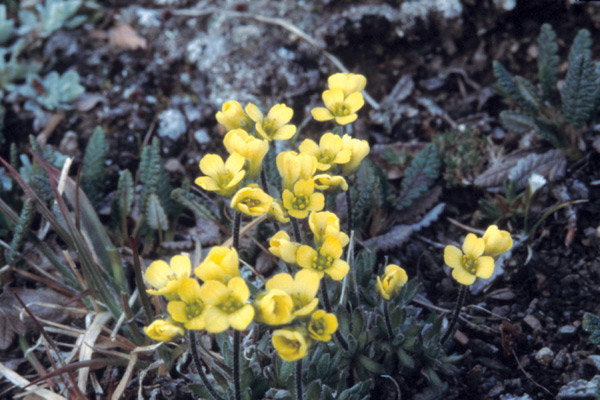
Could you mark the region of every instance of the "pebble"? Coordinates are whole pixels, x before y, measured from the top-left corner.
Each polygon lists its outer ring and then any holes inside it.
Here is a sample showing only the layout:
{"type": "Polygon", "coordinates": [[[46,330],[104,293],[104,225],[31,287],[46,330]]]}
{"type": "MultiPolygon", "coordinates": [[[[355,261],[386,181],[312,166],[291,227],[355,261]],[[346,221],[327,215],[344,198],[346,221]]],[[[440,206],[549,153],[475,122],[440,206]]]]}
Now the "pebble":
{"type": "Polygon", "coordinates": [[[208,143],[212,140],[211,139],[206,129],[199,129],[194,132],[194,139],[200,144],[204,144],[208,143]]]}
{"type": "Polygon", "coordinates": [[[537,332],[542,330],[542,326],[539,320],[534,316],[530,314],[526,316],[525,316],[523,320],[534,332],[537,332]]]}
{"type": "Polygon", "coordinates": [[[575,326],[571,325],[566,325],[561,327],[560,326],[559,333],[560,335],[565,338],[569,338],[573,336],[576,333],[577,329],[575,326]]]}
{"type": "Polygon", "coordinates": [[[591,381],[582,380],[582,379],[571,382],[561,387],[558,394],[556,398],[558,400],[590,399],[594,398],[598,385],[600,382],[600,375],[595,375],[591,381]]]}
{"type": "Polygon", "coordinates": [[[184,116],[179,110],[175,109],[169,109],[162,112],[159,116],[160,123],[158,131],[158,135],[162,137],[168,137],[173,140],[176,140],[182,136],[185,132],[187,128],[184,116]]]}
{"type": "Polygon", "coordinates": [[[522,395],[504,394],[505,395],[500,395],[500,400],[532,400],[532,398],[527,394],[522,395]]]}
{"type": "Polygon", "coordinates": [[[552,368],[558,370],[562,370],[567,363],[567,350],[566,348],[562,348],[557,354],[553,361],[552,362],[552,368]]]}
{"type": "Polygon", "coordinates": [[[536,361],[541,365],[546,366],[548,366],[552,361],[554,357],[555,353],[548,347],[544,347],[538,351],[535,356],[536,361]]]}
{"type": "Polygon", "coordinates": [[[593,365],[600,371],[600,355],[591,355],[587,358],[591,363],[593,365]]]}

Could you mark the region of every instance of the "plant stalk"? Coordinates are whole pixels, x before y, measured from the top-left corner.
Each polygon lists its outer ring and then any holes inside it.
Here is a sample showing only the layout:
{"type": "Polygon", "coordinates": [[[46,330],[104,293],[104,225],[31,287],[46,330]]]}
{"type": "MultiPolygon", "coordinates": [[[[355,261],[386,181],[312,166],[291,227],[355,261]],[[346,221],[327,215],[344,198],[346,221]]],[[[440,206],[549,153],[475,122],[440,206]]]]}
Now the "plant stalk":
{"type": "Polygon", "coordinates": [[[204,385],[211,396],[213,400],[225,400],[220,396],[219,396],[215,389],[210,382],[203,369],[198,353],[196,345],[196,336],[193,330],[188,330],[188,336],[192,358],[196,366],[196,368],[204,385]]]}
{"type": "Polygon", "coordinates": [[[233,248],[237,251],[239,251],[239,236],[241,221],[241,213],[237,212],[235,212],[234,216],[234,220],[232,232],[233,242],[233,248]]]}
{"type": "Polygon", "coordinates": [[[467,286],[461,284],[459,289],[458,298],[452,317],[451,321],[445,333],[441,340],[442,345],[447,341],[450,335],[451,335],[458,320],[459,315],[465,299],[467,290],[467,286]]]}
{"type": "Polygon", "coordinates": [[[383,307],[385,324],[388,332],[388,335],[392,340],[394,336],[390,318],[389,311],[389,301],[383,300],[383,307]]]}
{"type": "Polygon", "coordinates": [[[348,183],[348,189],[345,193],[347,206],[347,227],[348,235],[350,235],[353,226],[352,209],[352,203],[350,183],[348,183]]]}
{"type": "Polygon", "coordinates": [[[300,359],[296,361],[295,375],[296,395],[296,400],[303,400],[302,376],[302,359],[300,359]]]}
{"type": "Polygon", "coordinates": [[[293,217],[290,217],[290,218],[292,225],[293,228],[295,241],[299,243],[302,243],[302,239],[301,234],[298,223],[298,220],[293,217]]]}
{"type": "MultiPolygon", "coordinates": [[[[328,313],[332,313],[332,309],[330,301],[327,292],[327,288],[326,279],[321,279],[320,286],[321,294],[323,301],[324,306],[327,312],[328,313]]],[[[349,348],[348,344],[338,329],[335,332],[335,336],[340,345],[344,350],[348,350],[349,348]]]]}
{"type": "Polygon", "coordinates": [[[234,388],[234,392],[235,400],[241,400],[241,389],[240,366],[240,354],[241,334],[239,330],[234,330],[233,357],[233,370],[234,388]]]}

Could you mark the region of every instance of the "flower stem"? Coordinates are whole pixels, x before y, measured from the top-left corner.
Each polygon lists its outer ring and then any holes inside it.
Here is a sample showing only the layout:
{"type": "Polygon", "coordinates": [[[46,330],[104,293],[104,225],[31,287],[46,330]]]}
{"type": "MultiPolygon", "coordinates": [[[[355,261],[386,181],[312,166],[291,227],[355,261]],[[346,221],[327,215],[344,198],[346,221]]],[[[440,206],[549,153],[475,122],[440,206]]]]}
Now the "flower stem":
{"type": "Polygon", "coordinates": [[[237,212],[235,212],[234,216],[234,220],[232,233],[233,241],[233,248],[237,251],[239,251],[239,236],[241,221],[241,213],[237,212]]]}
{"type": "Polygon", "coordinates": [[[385,300],[383,300],[384,305],[383,303],[384,317],[385,323],[390,339],[393,339],[394,336],[390,318],[389,311],[389,302],[385,300]]]}
{"type": "MultiPolygon", "coordinates": [[[[332,313],[332,309],[330,301],[327,292],[327,288],[326,279],[321,279],[320,286],[321,294],[324,306],[327,312],[328,313],[332,313]]],[[[335,336],[340,345],[344,350],[348,350],[349,348],[348,344],[338,329],[335,332],[335,336]]]]}
{"type": "Polygon", "coordinates": [[[348,189],[345,193],[346,197],[347,209],[347,227],[348,235],[350,235],[353,226],[352,209],[352,201],[350,187],[350,183],[348,183],[348,189]]]}
{"type": "Polygon", "coordinates": [[[467,290],[467,286],[461,284],[459,289],[458,298],[452,317],[451,321],[445,333],[440,342],[443,346],[453,331],[456,324],[458,320],[459,315],[465,299],[467,290]]]}
{"type": "Polygon", "coordinates": [[[295,241],[299,243],[302,243],[302,239],[301,234],[299,227],[298,222],[295,218],[291,217],[290,219],[293,227],[295,241]]]}
{"type": "Polygon", "coordinates": [[[239,330],[234,330],[233,355],[233,370],[234,388],[234,392],[235,400],[241,400],[241,390],[240,367],[240,354],[241,334],[239,330]]]}
{"type": "Polygon", "coordinates": [[[215,389],[210,382],[203,369],[198,353],[196,345],[196,336],[193,330],[188,330],[188,336],[191,354],[197,370],[203,383],[213,400],[225,400],[220,396],[219,396],[215,389]]]}
{"type": "Polygon", "coordinates": [[[268,185],[265,170],[263,167],[260,174],[261,183],[263,187],[263,191],[268,195],[270,195],[268,187],[268,185]]]}
{"type": "Polygon", "coordinates": [[[302,376],[302,359],[300,359],[296,361],[295,377],[296,391],[296,400],[303,400],[302,376]]]}

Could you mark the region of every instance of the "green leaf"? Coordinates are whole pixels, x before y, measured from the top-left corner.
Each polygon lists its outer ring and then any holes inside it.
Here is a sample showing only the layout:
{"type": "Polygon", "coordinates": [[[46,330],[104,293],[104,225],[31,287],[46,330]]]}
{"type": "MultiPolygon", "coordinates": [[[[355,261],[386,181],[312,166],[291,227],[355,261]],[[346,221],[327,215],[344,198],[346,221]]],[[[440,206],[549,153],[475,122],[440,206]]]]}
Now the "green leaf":
{"type": "Polygon", "coordinates": [[[574,40],[569,53],[568,60],[570,69],[571,65],[576,63],[579,56],[584,55],[591,57],[591,50],[592,42],[591,35],[589,31],[585,29],[578,30],[578,32],[574,40]]]}
{"type": "Polygon", "coordinates": [[[11,242],[9,251],[6,257],[6,261],[9,265],[13,263],[18,253],[18,251],[28,231],[34,216],[34,202],[29,198],[27,198],[24,203],[17,223],[12,231],[13,233],[13,237],[11,242]]]}
{"type": "Polygon", "coordinates": [[[358,357],[358,361],[370,372],[374,374],[383,374],[385,371],[384,366],[374,361],[362,354],[361,353],[358,357]]]}
{"type": "Polygon", "coordinates": [[[165,212],[160,200],[157,195],[153,193],[149,197],[148,202],[146,219],[150,228],[156,230],[160,230],[164,231],[169,229],[168,220],[165,212]]]}
{"type": "Polygon", "coordinates": [[[493,63],[494,74],[497,80],[497,88],[501,95],[509,98],[516,102],[520,106],[529,111],[535,111],[534,107],[522,97],[517,88],[514,78],[502,64],[496,60],[493,63]]]}
{"type": "Polygon", "coordinates": [[[584,331],[590,334],[590,341],[594,344],[600,344],[600,317],[594,314],[590,313],[585,313],[584,315],[582,327],[584,331]]]}
{"type": "Polygon", "coordinates": [[[145,214],[146,212],[147,204],[150,194],[157,193],[162,162],[161,162],[159,142],[157,138],[154,138],[152,144],[143,148],[139,167],[140,173],[140,181],[142,185],[142,189],[140,195],[140,213],[145,214]]]}
{"type": "Polygon", "coordinates": [[[539,96],[536,89],[535,85],[525,78],[521,76],[514,77],[514,83],[519,93],[535,110],[539,110],[541,103],[539,96]]]}
{"type": "Polygon", "coordinates": [[[546,101],[553,103],[552,94],[552,90],[557,83],[558,67],[559,62],[558,53],[558,45],[556,42],[556,34],[550,24],[546,23],[542,25],[538,39],[538,56],[537,60],[538,68],[538,78],[542,87],[543,97],[546,101]]]}
{"type": "Polygon", "coordinates": [[[87,145],[83,159],[81,174],[81,184],[82,188],[94,205],[97,206],[106,175],[105,168],[105,163],[107,148],[107,144],[104,131],[98,125],[95,129],[87,145]]]}
{"type": "Polygon", "coordinates": [[[204,199],[192,193],[181,188],[176,188],[171,193],[171,199],[192,211],[196,216],[213,222],[220,225],[220,220],[209,207],[206,203],[204,199]]]}
{"type": "Polygon", "coordinates": [[[115,197],[117,202],[120,215],[125,216],[129,215],[131,211],[134,199],[134,190],[132,174],[129,170],[125,169],[121,173],[118,183],[117,192],[116,190],[115,197]]]}
{"type": "Polygon", "coordinates": [[[580,127],[588,121],[596,103],[597,88],[598,76],[595,65],[592,61],[589,54],[583,53],[574,57],[572,62],[570,61],[565,83],[561,93],[562,107],[562,112],[566,122],[571,122],[576,127],[580,127]]]}
{"type": "Polygon", "coordinates": [[[563,149],[568,145],[565,141],[564,136],[558,129],[556,125],[544,119],[537,118],[539,119],[535,119],[535,124],[538,132],[542,138],[550,143],[555,147],[559,149],[563,149]]]}
{"type": "Polygon", "coordinates": [[[400,191],[395,205],[398,210],[403,210],[411,206],[413,202],[429,189],[433,182],[438,178],[441,162],[440,154],[436,145],[430,143],[419,152],[411,162],[410,166],[405,171],[400,191]]]}
{"type": "Polygon", "coordinates": [[[505,110],[500,113],[500,121],[504,128],[515,133],[519,134],[523,134],[528,132],[535,128],[535,121],[533,117],[520,111],[510,110],[505,110]]]}
{"type": "Polygon", "coordinates": [[[320,382],[321,381],[314,381],[310,383],[306,389],[304,398],[307,400],[320,400],[321,396],[322,386],[320,382]]]}

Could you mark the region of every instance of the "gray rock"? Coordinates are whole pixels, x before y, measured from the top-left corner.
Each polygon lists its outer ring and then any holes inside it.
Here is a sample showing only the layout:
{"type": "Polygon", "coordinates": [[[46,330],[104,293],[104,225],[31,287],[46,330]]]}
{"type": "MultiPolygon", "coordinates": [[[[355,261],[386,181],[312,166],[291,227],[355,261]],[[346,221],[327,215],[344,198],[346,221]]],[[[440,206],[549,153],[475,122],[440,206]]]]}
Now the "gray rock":
{"type": "Polygon", "coordinates": [[[562,326],[559,330],[559,333],[561,336],[566,338],[571,337],[577,332],[577,327],[576,327],[572,325],[564,325],[566,326],[562,326]]]}
{"type": "Polygon", "coordinates": [[[500,400],[532,400],[532,396],[531,398],[528,394],[521,395],[505,394],[504,395],[500,395],[500,400]]]}
{"type": "Polygon", "coordinates": [[[593,365],[600,371],[600,355],[590,355],[587,359],[592,362],[590,363],[593,365]]]}
{"type": "Polygon", "coordinates": [[[542,330],[542,326],[539,320],[534,316],[530,314],[526,316],[525,316],[523,320],[534,332],[538,332],[542,330]]]}
{"type": "Polygon", "coordinates": [[[176,140],[182,136],[185,132],[187,128],[185,119],[183,114],[179,110],[175,109],[169,109],[162,112],[159,116],[160,123],[158,131],[158,135],[162,137],[167,137],[173,140],[176,140]]]}
{"type": "Polygon", "coordinates": [[[544,347],[538,351],[535,356],[536,361],[541,365],[546,366],[547,366],[551,363],[554,358],[555,354],[551,349],[547,347],[544,347]]]}
{"type": "Polygon", "coordinates": [[[581,380],[573,381],[561,387],[558,394],[556,398],[558,400],[590,399],[594,399],[594,397],[600,382],[600,375],[595,375],[591,381],[581,380]]]}
{"type": "Polygon", "coordinates": [[[208,143],[212,140],[211,139],[206,129],[199,129],[194,132],[194,139],[200,144],[204,144],[208,143]]]}

